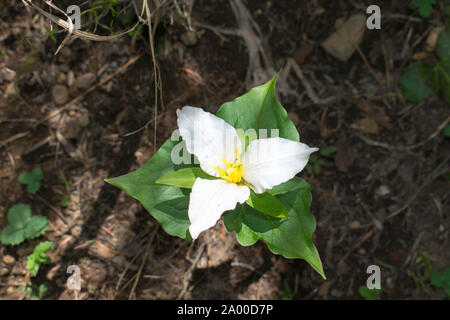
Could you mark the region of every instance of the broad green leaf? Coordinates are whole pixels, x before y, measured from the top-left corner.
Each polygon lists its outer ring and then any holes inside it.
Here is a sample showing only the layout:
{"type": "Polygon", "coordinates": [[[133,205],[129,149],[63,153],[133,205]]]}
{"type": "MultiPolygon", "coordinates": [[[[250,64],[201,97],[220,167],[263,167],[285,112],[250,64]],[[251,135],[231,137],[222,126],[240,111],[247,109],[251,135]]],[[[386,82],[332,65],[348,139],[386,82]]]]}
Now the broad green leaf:
{"type": "Polygon", "coordinates": [[[24,232],[25,232],[25,237],[28,238],[33,238],[37,237],[41,235],[46,231],[48,226],[48,222],[46,218],[41,216],[34,216],[30,218],[30,219],[26,224],[24,232]]]}
{"type": "Polygon", "coordinates": [[[43,177],[43,176],[42,172],[40,168],[36,168],[31,172],[26,172],[22,173],[19,177],[19,181],[23,184],[27,185],[27,192],[31,194],[35,194],[40,188],[41,184],[40,183],[43,177]]]}
{"type": "Polygon", "coordinates": [[[267,192],[261,194],[257,194],[251,189],[250,198],[246,201],[250,206],[260,212],[268,215],[273,217],[280,218],[287,217],[288,213],[286,209],[280,201],[274,196],[267,192]]]}
{"type": "Polygon", "coordinates": [[[436,43],[436,54],[442,59],[448,58],[450,55],[450,29],[445,29],[447,30],[442,31],[439,36],[436,43]]]}
{"type": "Polygon", "coordinates": [[[287,210],[289,214],[288,218],[276,218],[262,214],[249,206],[245,204],[230,212],[224,213],[224,221],[225,225],[229,231],[235,231],[237,239],[240,244],[245,246],[253,244],[259,239],[266,243],[271,252],[281,255],[286,258],[300,258],[305,260],[321,275],[325,278],[320,258],[311,238],[316,226],[315,219],[309,208],[311,200],[310,186],[304,181],[300,179],[291,179],[296,182],[288,181],[291,185],[295,183],[294,190],[284,193],[282,188],[274,192],[279,192],[279,196],[277,197],[287,210]]]}
{"type": "Polygon", "coordinates": [[[430,276],[430,280],[433,285],[440,288],[441,287],[443,286],[443,278],[441,274],[437,272],[433,271],[430,276]]]}
{"type": "Polygon", "coordinates": [[[279,129],[279,136],[290,140],[299,141],[299,135],[295,126],[288,117],[286,111],[277,100],[275,90],[277,75],[268,82],[252,89],[248,92],[232,101],[226,103],[221,106],[216,115],[220,117],[237,129],[242,129],[244,132],[250,129],[256,131],[258,139],[265,137],[260,135],[259,129],[265,129],[267,133],[266,138],[271,138],[271,129],[279,129]]]}
{"type": "Polygon", "coordinates": [[[158,184],[155,183],[156,180],[171,172],[182,169],[182,165],[176,165],[172,162],[171,155],[172,150],[177,143],[168,139],[153,157],[148,161],[138,170],[122,176],[105,180],[107,182],[119,188],[129,195],[138,200],[144,207],[161,225],[168,234],[180,237],[191,242],[191,237],[188,230],[189,226],[188,212],[189,196],[189,190],[183,189],[178,187],[158,184]]]}
{"type": "Polygon", "coordinates": [[[16,245],[22,243],[25,239],[24,230],[22,229],[18,229],[11,225],[7,225],[2,231],[1,236],[1,240],[2,244],[7,245],[16,245]]]}
{"type": "Polygon", "coordinates": [[[155,181],[156,184],[162,184],[176,186],[182,188],[192,188],[194,183],[197,178],[210,179],[208,180],[218,179],[214,177],[207,174],[202,170],[198,167],[193,167],[191,168],[187,168],[168,173],[155,181]]]}
{"type": "Polygon", "coordinates": [[[426,82],[429,75],[430,75],[431,69],[427,63],[421,62],[415,62],[408,67],[405,71],[400,78],[400,85],[403,90],[406,99],[414,103],[419,103],[430,96],[433,92],[426,82]]]}
{"type": "Polygon", "coordinates": [[[26,224],[29,220],[31,216],[31,210],[29,206],[25,204],[21,203],[18,203],[10,208],[8,212],[8,222],[13,226],[18,229],[20,228],[24,228],[26,224]]]}

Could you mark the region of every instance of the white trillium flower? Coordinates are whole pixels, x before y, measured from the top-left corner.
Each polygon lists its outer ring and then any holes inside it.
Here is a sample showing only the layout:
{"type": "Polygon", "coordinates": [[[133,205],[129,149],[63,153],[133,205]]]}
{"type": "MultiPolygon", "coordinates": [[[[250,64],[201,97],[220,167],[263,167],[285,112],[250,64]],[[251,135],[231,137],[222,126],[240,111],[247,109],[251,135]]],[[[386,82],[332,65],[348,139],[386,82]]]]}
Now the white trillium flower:
{"type": "Polygon", "coordinates": [[[274,138],[258,139],[251,142],[243,155],[243,148],[235,128],[220,118],[199,108],[186,106],[177,110],[177,121],[181,135],[186,144],[187,151],[196,156],[203,171],[220,179],[212,180],[197,178],[194,183],[190,196],[188,212],[190,223],[189,231],[193,239],[197,238],[201,232],[213,227],[220,218],[223,212],[234,209],[238,203],[244,203],[250,196],[250,187],[257,193],[261,193],[291,179],[305,167],[311,154],[319,149],[310,147],[302,143],[278,137],[274,138]]]}

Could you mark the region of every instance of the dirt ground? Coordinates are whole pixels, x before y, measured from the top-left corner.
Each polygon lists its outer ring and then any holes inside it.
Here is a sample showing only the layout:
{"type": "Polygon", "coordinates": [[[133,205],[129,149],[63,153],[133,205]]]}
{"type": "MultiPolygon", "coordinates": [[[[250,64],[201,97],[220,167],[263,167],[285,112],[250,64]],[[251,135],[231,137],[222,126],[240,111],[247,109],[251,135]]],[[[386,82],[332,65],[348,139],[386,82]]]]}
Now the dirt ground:
{"type": "MultiPolygon", "coordinates": [[[[0,245],[0,298],[5,299],[25,299],[21,286],[30,281],[25,262],[36,244],[45,239],[55,243],[50,253],[51,263],[43,266],[31,283],[48,285],[47,299],[360,299],[359,288],[366,283],[368,265],[378,265],[381,269],[381,299],[442,299],[446,294],[431,285],[425,256],[429,258],[433,270],[441,271],[450,265],[449,221],[450,197],[450,140],[437,130],[450,113],[449,106],[436,94],[417,106],[404,100],[398,82],[399,77],[416,53],[425,52],[426,40],[434,24],[421,18],[402,1],[250,0],[244,2],[259,28],[275,71],[283,70],[291,57],[303,70],[303,80],[292,70],[285,81],[295,93],[278,92],[280,101],[299,130],[301,139],[311,146],[336,146],[338,151],[332,157],[322,157],[320,172],[298,174],[313,186],[312,209],[318,223],[313,240],[319,251],[327,278],[325,282],[304,260],[290,260],[271,254],[263,243],[241,248],[233,233],[222,234],[222,222],[192,243],[167,235],[137,201],[104,182],[106,178],[115,177],[137,169],[151,157],[176,128],[176,109],[186,105],[198,106],[214,113],[224,103],[246,92],[249,66],[248,46],[237,30],[236,19],[228,0],[196,0],[189,13],[181,0],[180,9],[187,14],[181,19],[173,1],[168,1],[160,15],[154,41],[162,88],[155,107],[154,71],[146,28],[138,38],[126,35],[116,40],[100,42],[75,39],[54,55],[66,32],[54,33],[55,41],[49,35],[50,22],[19,1],[2,1],[0,16],[0,229],[6,226],[8,208],[19,202],[30,205],[34,214],[48,217],[49,227],[44,235],[15,246],[0,245]],[[382,9],[382,30],[366,30],[360,48],[347,62],[339,62],[319,46],[346,19],[357,12],[365,14],[365,8],[375,1],[382,9]],[[33,196],[18,181],[19,174],[40,166],[43,173],[43,187],[33,196]],[[69,265],[77,265],[81,270],[81,291],[77,294],[66,287],[69,265]],[[306,89],[306,81],[318,97],[328,103],[315,103],[306,89]],[[66,207],[60,203],[67,194],[71,197],[66,207]]],[[[137,18],[118,24],[117,30],[125,30],[135,23],[137,18]]],[[[434,12],[434,21],[444,21],[440,12],[434,12]]],[[[71,2],[54,0],[62,9],[71,2]]],[[[96,33],[106,35],[110,32],[99,28],[96,33]]],[[[106,14],[102,21],[107,24],[112,18],[106,14]]]]}

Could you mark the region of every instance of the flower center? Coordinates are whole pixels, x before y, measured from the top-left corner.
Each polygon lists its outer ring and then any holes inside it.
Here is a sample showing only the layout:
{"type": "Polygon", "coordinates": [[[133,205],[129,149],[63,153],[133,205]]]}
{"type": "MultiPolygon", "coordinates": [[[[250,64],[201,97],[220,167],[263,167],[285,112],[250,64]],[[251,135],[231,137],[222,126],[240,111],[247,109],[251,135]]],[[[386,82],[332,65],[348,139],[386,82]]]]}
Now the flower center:
{"type": "Polygon", "coordinates": [[[237,160],[234,164],[230,164],[227,160],[223,159],[220,159],[227,165],[227,169],[225,171],[217,167],[212,167],[220,173],[222,179],[232,183],[238,184],[242,182],[242,168],[243,164],[241,162],[240,156],[237,148],[236,147],[235,152],[237,156],[237,160]]]}

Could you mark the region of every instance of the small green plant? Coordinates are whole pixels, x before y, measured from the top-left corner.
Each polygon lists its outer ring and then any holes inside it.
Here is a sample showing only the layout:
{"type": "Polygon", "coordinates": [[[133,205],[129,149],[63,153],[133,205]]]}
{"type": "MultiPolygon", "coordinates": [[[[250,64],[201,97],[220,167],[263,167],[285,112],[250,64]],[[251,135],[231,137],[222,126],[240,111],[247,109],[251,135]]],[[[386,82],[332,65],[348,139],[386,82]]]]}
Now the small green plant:
{"type": "Polygon", "coordinates": [[[16,245],[22,243],[26,239],[38,237],[44,233],[48,226],[48,222],[46,218],[41,216],[31,216],[31,209],[29,206],[22,203],[18,203],[9,209],[7,218],[9,223],[2,231],[1,236],[1,242],[6,245],[16,245]]]}
{"type": "Polygon", "coordinates": [[[433,93],[439,92],[447,103],[450,104],[450,27],[448,27],[440,33],[436,43],[436,55],[440,60],[433,68],[429,63],[422,61],[415,62],[409,65],[400,78],[400,85],[403,90],[405,98],[411,102],[415,103],[419,103],[426,99],[433,93]]]}
{"type": "Polygon", "coordinates": [[[432,272],[430,276],[430,280],[431,282],[435,287],[444,289],[445,292],[447,296],[447,298],[450,298],[450,267],[447,267],[443,272],[442,274],[439,273],[435,271],[432,272]]]}
{"type": "Polygon", "coordinates": [[[376,300],[377,296],[383,291],[380,289],[370,289],[366,286],[364,285],[359,288],[359,292],[362,297],[366,299],[364,300],[376,300]]]}
{"type": "Polygon", "coordinates": [[[46,264],[50,263],[50,259],[47,254],[48,251],[52,248],[53,244],[53,243],[49,241],[45,241],[38,244],[35,248],[32,254],[28,255],[27,263],[26,267],[32,277],[36,276],[42,263],[46,264]]]}
{"type": "Polygon", "coordinates": [[[450,125],[447,125],[444,130],[444,132],[445,136],[450,137],[450,125]]]}
{"type": "Polygon", "coordinates": [[[418,9],[419,14],[421,17],[426,19],[430,17],[432,13],[433,9],[433,5],[435,5],[436,1],[437,0],[412,0],[409,4],[409,8],[413,10],[418,9]]]}
{"type": "Polygon", "coordinates": [[[292,292],[290,288],[285,288],[287,289],[280,290],[281,300],[292,300],[295,294],[292,292]]]}
{"type": "Polygon", "coordinates": [[[24,286],[20,287],[20,290],[24,291],[28,300],[40,300],[44,298],[44,297],[48,292],[48,286],[44,284],[39,284],[41,285],[27,285],[24,289],[24,286]]]}
{"type": "Polygon", "coordinates": [[[36,168],[29,172],[23,172],[19,177],[19,182],[26,185],[27,187],[27,192],[31,194],[34,194],[40,189],[43,176],[42,172],[40,168],[36,168]]]}
{"type": "MultiPolygon", "coordinates": [[[[321,166],[325,164],[325,161],[321,159],[314,155],[310,155],[310,161],[307,165],[306,167],[306,171],[311,175],[316,175],[320,173],[321,171],[321,166]]],[[[333,146],[329,146],[322,149],[320,149],[320,154],[321,156],[330,158],[334,156],[332,155],[337,151],[337,147],[333,146]]]]}

